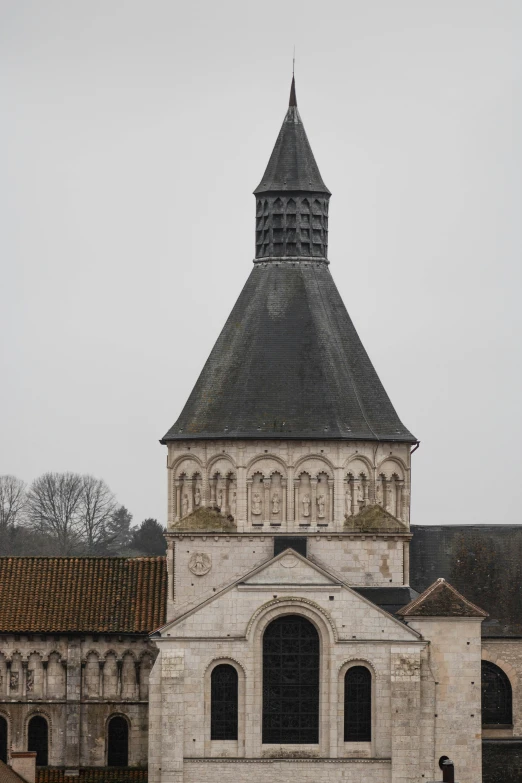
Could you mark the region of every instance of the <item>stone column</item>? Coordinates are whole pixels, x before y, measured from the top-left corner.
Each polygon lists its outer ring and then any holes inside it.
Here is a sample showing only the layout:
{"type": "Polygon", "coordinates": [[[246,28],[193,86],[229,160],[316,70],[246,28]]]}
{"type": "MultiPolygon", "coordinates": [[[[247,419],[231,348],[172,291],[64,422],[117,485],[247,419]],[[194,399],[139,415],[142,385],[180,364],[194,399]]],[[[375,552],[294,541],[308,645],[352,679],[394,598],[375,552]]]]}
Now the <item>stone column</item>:
{"type": "Polygon", "coordinates": [[[334,468],[334,511],[333,520],[343,522],[345,512],[344,508],[345,500],[343,470],[342,468],[334,468]]]}
{"type": "Polygon", "coordinates": [[[286,524],[287,518],[287,480],[283,477],[281,481],[282,493],[282,522],[286,524]]]}
{"type": "Polygon", "coordinates": [[[247,488],[247,521],[250,525],[252,521],[252,478],[248,478],[246,482],[247,488]]]}
{"type": "Polygon", "coordinates": [[[161,735],[161,752],[160,761],[161,773],[159,779],[162,783],[183,783],[184,721],[184,653],[180,650],[162,650],[161,659],[161,686],[160,695],[161,713],[159,725],[153,725],[153,716],[150,722],[150,735],[159,731],[161,735]]]}
{"type": "Polygon", "coordinates": [[[216,477],[210,477],[209,479],[210,495],[210,505],[212,506],[216,504],[216,485],[217,481],[216,477]]]}
{"type": "Polygon", "coordinates": [[[317,478],[310,478],[311,492],[311,523],[314,524],[317,522],[317,485],[318,481],[317,478]]]}
{"type": "Polygon", "coordinates": [[[7,660],[6,661],[6,695],[8,698],[11,694],[10,693],[10,685],[11,665],[11,661],[7,660]]]}
{"type": "Polygon", "coordinates": [[[404,481],[399,481],[401,482],[396,482],[396,509],[397,513],[396,515],[398,519],[402,519],[402,500],[404,481]]]}
{"type": "Polygon", "coordinates": [[[330,478],[328,479],[329,499],[329,512],[328,516],[330,521],[333,522],[334,518],[334,480],[330,478]]]}
{"type": "Polygon", "coordinates": [[[81,645],[78,638],[69,638],[68,645],[66,668],[66,720],[65,753],[64,766],[70,769],[78,769],[80,764],[80,725],[81,673],[81,645]]]}
{"type": "Polygon", "coordinates": [[[103,691],[104,691],[103,685],[104,677],[104,670],[105,660],[100,658],[99,663],[99,685],[98,690],[100,699],[102,699],[104,695],[103,691]]]}
{"type": "Polygon", "coordinates": [[[174,513],[175,521],[179,521],[181,514],[181,484],[180,479],[175,479],[175,506],[174,513]]]}
{"type": "Polygon", "coordinates": [[[20,690],[22,698],[26,699],[27,693],[27,675],[28,661],[21,660],[21,664],[22,668],[21,677],[20,690]]]}
{"type": "Polygon", "coordinates": [[[270,502],[270,490],[272,481],[271,478],[264,478],[263,481],[264,496],[263,509],[263,522],[269,523],[271,515],[270,502]]]}
{"type": "Polygon", "coordinates": [[[403,584],[409,586],[410,582],[410,541],[403,541],[403,584]]]}
{"type": "Polygon", "coordinates": [[[301,516],[301,510],[299,504],[299,496],[300,478],[296,478],[294,481],[294,518],[295,522],[298,522],[301,516]]]}
{"type": "Polygon", "coordinates": [[[45,700],[47,698],[48,684],[48,660],[42,661],[43,672],[42,695],[45,700]]]}
{"type": "Polygon", "coordinates": [[[237,495],[236,502],[237,500],[237,521],[241,521],[243,524],[247,518],[247,513],[248,505],[247,498],[246,475],[246,467],[238,467],[237,476],[237,485],[236,489],[237,495]]]}
{"type": "Polygon", "coordinates": [[[287,501],[288,505],[286,517],[288,521],[294,521],[295,517],[294,492],[294,471],[293,467],[288,469],[287,484],[288,489],[287,492],[287,501]]]}
{"type": "Polygon", "coordinates": [[[364,507],[368,506],[369,504],[369,481],[367,478],[363,483],[363,503],[364,507]]]}
{"type": "Polygon", "coordinates": [[[119,658],[117,661],[117,696],[121,699],[122,691],[122,675],[123,661],[119,658]]]}

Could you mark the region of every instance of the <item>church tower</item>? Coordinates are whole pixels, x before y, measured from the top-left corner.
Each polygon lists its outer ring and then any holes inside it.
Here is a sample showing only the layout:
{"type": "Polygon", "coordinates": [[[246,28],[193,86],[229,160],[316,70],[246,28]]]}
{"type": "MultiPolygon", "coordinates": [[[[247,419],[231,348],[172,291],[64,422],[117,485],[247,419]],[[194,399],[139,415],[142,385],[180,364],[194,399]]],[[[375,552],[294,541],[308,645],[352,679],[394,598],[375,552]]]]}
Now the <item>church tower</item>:
{"type": "Polygon", "coordinates": [[[409,587],[410,501],[410,458],[416,439],[400,421],[355,330],[331,275],[328,257],[328,210],[330,195],[317,166],[297,106],[295,84],[292,80],[290,105],[265,172],[256,191],[255,256],[250,274],[180,416],[161,441],[168,447],[167,622],[151,636],[159,651],[150,678],[149,783],[190,783],[335,781],[385,783],[414,783],[435,778],[439,758],[459,754],[461,783],[480,782],[480,688],[480,626],[486,614],[441,580],[420,596],[409,587]]]}
{"type": "Polygon", "coordinates": [[[185,579],[186,565],[174,553],[179,535],[213,532],[212,545],[206,545],[217,584],[282,546],[290,536],[295,547],[327,565],[345,550],[352,583],[369,586],[408,584],[408,554],[410,489],[410,450],[416,439],[400,421],[359,338],[333,280],[328,261],[328,209],[330,193],[323,180],[311,148],[297,106],[295,83],[293,79],[288,110],[265,172],[256,190],[255,256],[252,271],[178,420],[161,440],[168,446],[169,505],[168,528],[171,585],[168,599],[176,604],[196,595],[202,580],[185,579]],[[220,547],[225,536],[226,565],[212,555],[209,548],[220,547]],[[369,551],[363,534],[371,529],[374,539],[369,551]],[[255,552],[239,541],[249,541],[256,540],[255,552]]]}

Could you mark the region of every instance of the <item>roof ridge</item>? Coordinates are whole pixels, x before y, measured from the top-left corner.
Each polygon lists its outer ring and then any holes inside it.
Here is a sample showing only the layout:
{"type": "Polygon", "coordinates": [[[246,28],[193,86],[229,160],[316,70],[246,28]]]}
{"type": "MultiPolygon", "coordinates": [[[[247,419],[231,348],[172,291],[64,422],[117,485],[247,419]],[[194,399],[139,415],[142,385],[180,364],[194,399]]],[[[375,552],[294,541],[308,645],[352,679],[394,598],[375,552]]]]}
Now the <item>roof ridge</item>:
{"type": "Polygon", "coordinates": [[[468,606],[480,616],[485,617],[489,616],[487,612],[479,607],[464,596],[452,585],[443,578],[439,578],[416,598],[400,610],[397,614],[404,617],[409,616],[415,616],[415,611],[431,597],[437,591],[445,588],[450,590],[457,598],[468,606]]]}

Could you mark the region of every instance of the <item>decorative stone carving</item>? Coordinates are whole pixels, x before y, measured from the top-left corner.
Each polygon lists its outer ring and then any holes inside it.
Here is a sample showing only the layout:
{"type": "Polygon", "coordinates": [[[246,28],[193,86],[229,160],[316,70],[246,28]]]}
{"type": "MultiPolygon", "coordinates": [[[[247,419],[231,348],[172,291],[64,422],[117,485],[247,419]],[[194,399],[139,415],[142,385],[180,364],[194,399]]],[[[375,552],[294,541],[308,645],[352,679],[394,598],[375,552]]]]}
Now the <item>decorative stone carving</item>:
{"type": "Polygon", "coordinates": [[[255,515],[261,515],[262,511],[262,502],[260,493],[256,492],[253,494],[252,505],[252,513],[255,515]]]}
{"type": "Polygon", "coordinates": [[[34,675],[35,673],[33,669],[28,669],[27,673],[26,688],[27,693],[32,693],[34,690],[34,675]]]}
{"type": "Polygon", "coordinates": [[[394,516],[395,516],[396,512],[395,505],[394,482],[390,480],[386,487],[386,510],[394,516]]]}
{"type": "Polygon", "coordinates": [[[196,486],[194,497],[194,504],[197,509],[200,505],[201,501],[201,494],[200,490],[198,486],[196,486]]]}
{"type": "Polygon", "coordinates": [[[217,498],[217,502],[218,508],[219,508],[224,511],[224,506],[223,499],[224,501],[223,489],[220,488],[218,492],[217,498]]]}
{"type": "Polygon", "coordinates": [[[377,480],[376,487],[376,503],[381,506],[384,506],[383,499],[383,495],[382,480],[380,476],[377,480]]]}
{"type": "Polygon", "coordinates": [[[231,515],[235,518],[237,514],[237,492],[233,490],[232,497],[230,507],[230,511],[231,515]]]}
{"type": "Polygon", "coordinates": [[[302,505],[303,503],[303,516],[305,517],[309,517],[310,515],[310,496],[311,495],[307,494],[303,497],[302,505]]]}
{"type": "Polygon", "coordinates": [[[317,499],[318,513],[318,517],[320,518],[324,518],[325,516],[325,512],[326,504],[325,497],[322,493],[317,499]]]}
{"type": "Polygon", "coordinates": [[[352,516],[352,486],[350,482],[347,485],[345,495],[345,512],[346,516],[352,516]]]}
{"type": "Polygon", "coordinates": [[[10,690],[13,691],[17,691],[19,686],[19,672],[10,672],[10,690]]]}
{"type": "Polygon", "coordinates": [[[291,554],[286,554],[280,561],[280,563],[283,567],[288,568],[292,568],[298,565],[298,560],[295,556],[291,554]]]}
{"type": "Polygon", "coordinates": [[[280,500],[279,495],[276,491],[272,499],[272,514],[274,515],[278,515],[280,511],[280,500]]]}
{"type": "Polygon", "coordinates": [[[182,515],[183,517],[187,515],[188,514],[189,506],[188,494],[184,493],[182,500],[182,515]]]}
{"type": "Polygon", "coordinates": [[[362,481],[358,481],[356,485],[356,499],[358,507],[360,508],[364,501],[364,492],[363,488],[362,481]]]}
{"type": "Polygon", "coordinates": [[[201,576],[206,574],[210,571],[212,564],[211,557],[207,553],[196,552],[190,557],[188,565],[189,569],[194,575],[201,576]]]}

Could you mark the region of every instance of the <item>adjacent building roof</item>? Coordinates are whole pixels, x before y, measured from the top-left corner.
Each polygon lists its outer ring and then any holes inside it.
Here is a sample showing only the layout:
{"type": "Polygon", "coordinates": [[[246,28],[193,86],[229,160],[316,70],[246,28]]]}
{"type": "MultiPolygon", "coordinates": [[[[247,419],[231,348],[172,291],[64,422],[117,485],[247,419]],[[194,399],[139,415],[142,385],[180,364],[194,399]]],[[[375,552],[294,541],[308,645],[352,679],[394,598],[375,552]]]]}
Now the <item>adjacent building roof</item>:
{"type": "Polygon", "coordinates": [[[482,625],[482,635],[488,637],[522,637],[522,525],[446,525],[434,526],[412,525],[413,538],[410,547],[410,579],[412,586],[421,593],[438,577],[444,577],[470,600],[490,614],[482,625]]]}
{"type": "Polygon", "coordinates": [[[346,309],[328,268],[324,263],[270,263],[255,265],[225,325],[179,418],[161,442],[190,439],[265,438],[335,439],[417,442],[415,438],[401,422],[368,356],[346,309]]]}
{"type": "Polygon", "coordinates": [[[454,617],[483,618],[487,617],[487,613],[468,600],[444,579],[440,578],[420,595],[398,611],[397,614],[405,618],[412,617],[454,617]]]}
{"type": "Polygon", "coordinates": [[[24,783],[24,779],[14,772],[14,770],[3,762],[0,760],[0,783],[24,783]]]}
{"type": "Polygon", "coordinates": [[[148,777],[148,770],[127,767],[113,768],[102,767],[80,768],[78,775],[66,775],[64,769],[50,768],[41,767],[36,769],[36,783],[147,783],[148,777]]]}
{"type": "Polygon", "coordinates": [[[353,586],[352,589],[368,600],[391,614],[397,614],[401,608],[413,600],[418,597],[418,593],[409,586],[375,587],[365,587],[353,586]]]}
{"type": "Polygon", "coordinates": [[[331,194],[323,181],[307,137],[297,106],[294,77],[291,88],[289,107],[265,172],[260,183],[254,192],[256,195],[268,192],[281,192],[294,191],[315,192],[331,194]]]}
{"type": "Polygon", "coordinates": [[[166,609],[167,577],[165,558],[142,558],[2,557],[0,561],[0,632],[22,633],[27,632],[56,633],[64,632],[127,633],[148,633],[164,622],[166,609]]]}

